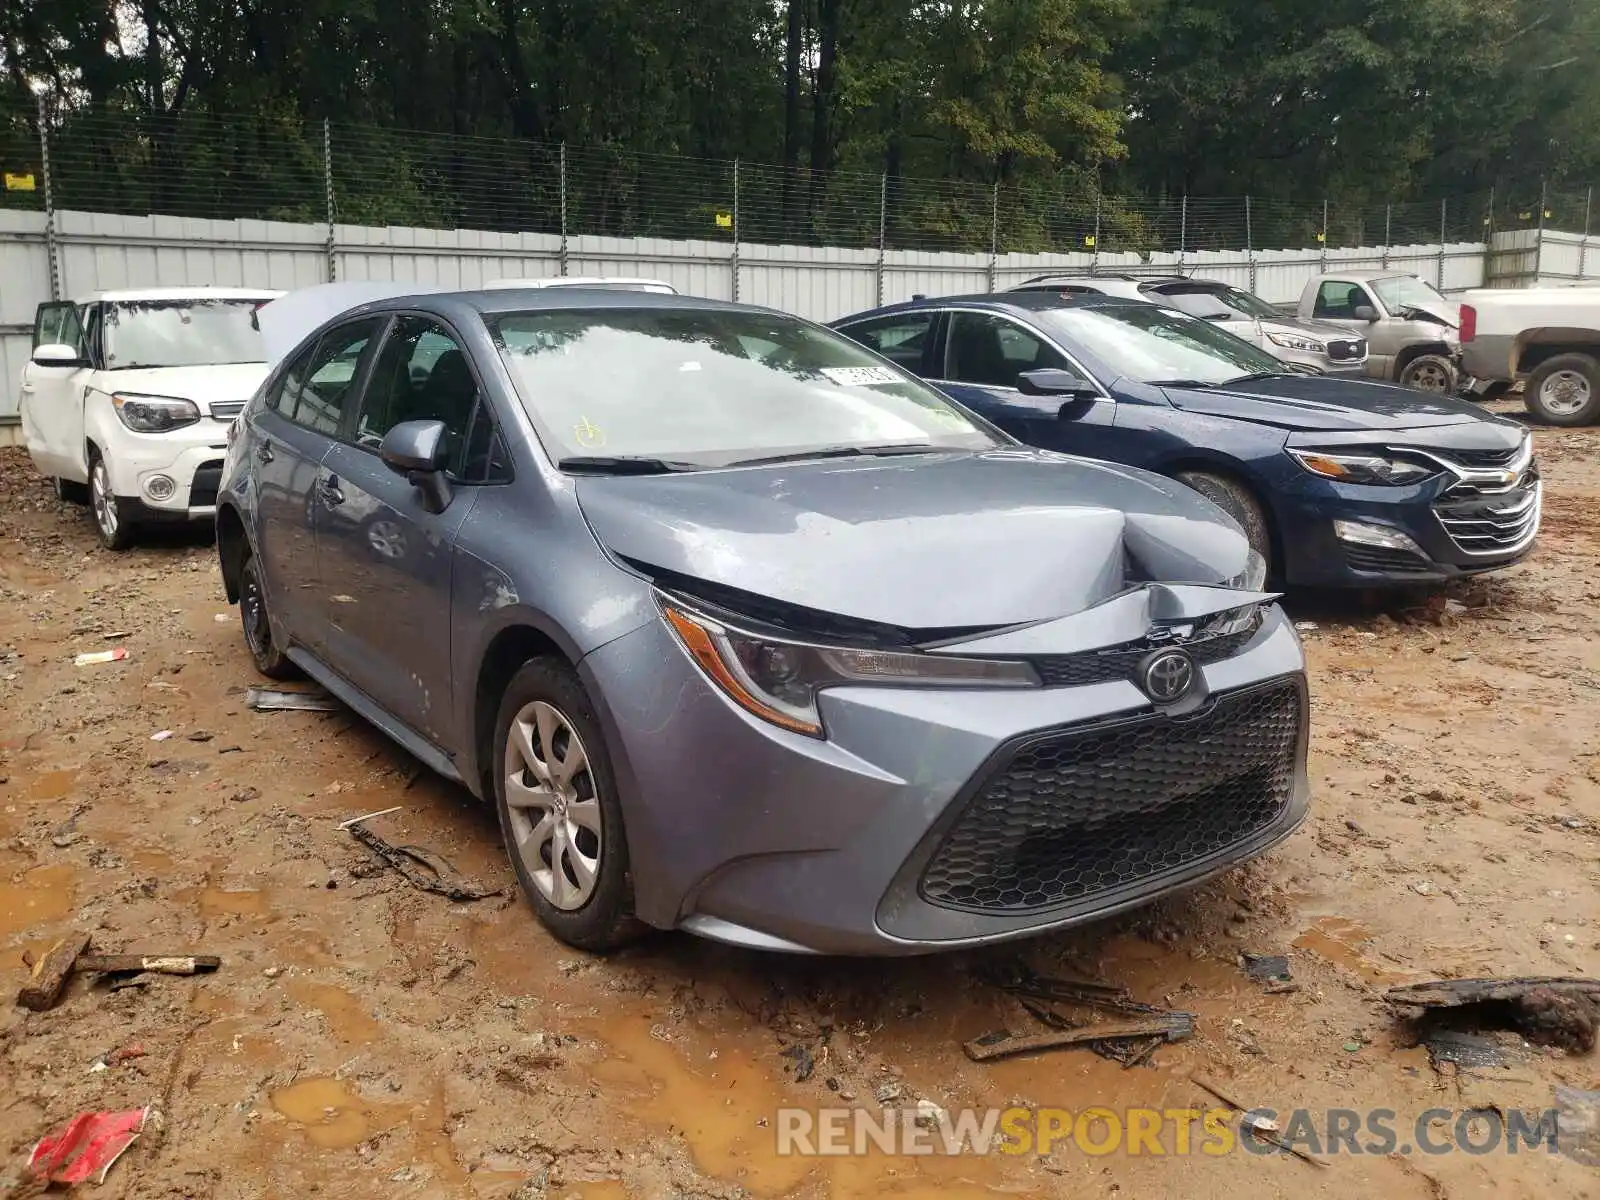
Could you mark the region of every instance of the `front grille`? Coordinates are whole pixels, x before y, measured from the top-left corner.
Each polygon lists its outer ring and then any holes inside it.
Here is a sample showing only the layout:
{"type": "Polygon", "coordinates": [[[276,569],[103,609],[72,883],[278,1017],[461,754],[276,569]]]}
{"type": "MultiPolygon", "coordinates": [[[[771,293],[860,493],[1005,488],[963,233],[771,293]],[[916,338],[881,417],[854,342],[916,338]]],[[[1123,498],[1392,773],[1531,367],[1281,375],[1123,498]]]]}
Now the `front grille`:
{"type": "Polygon", "coordinates": [[[1345,361],[1363,358],[1366,353],[1366,344],[1364,340],[1335,340],[1327,343],[1329,359],[1335,361],[1345,361]]]}
{"type": "Polygon", "coordinates": [[[1354,544],[1343,544],[1343,550],[1349,566],[1356,571],[1387,574],[1426,573],[1434,569],[1426,559],[1408,551],[1354,544]]]}
{"type": "Polygon", "coordinates": [[[1435,511],[1444,529],[1458,548],[1471,555],[1492,555],[1513,553],[1530,543],[1538,528],[1541,505],[1540,485],[1535,478],[1513,491],[1458,500],[1447,497],[1434,505],[1435,511]]]}
{"type": "Polygon", "coordinates": [[[1145,641],[1073,655],[1047,656],[1031,659],[1045,687],[1065,687],[1134,679],[1136,668],[1146,655],[1159,648],[1181,648],[1189,652],[1196,664],[1202,666],[1232,657],[1254,636],[1257,626],[1252,626],[1239,632],[1188,641],[1145,641]]]}
{"type": "Polygon", "coordinates": [[[220,487],[223,468],[223,460],[210,460],[203,463],[196,469],[191,485],[188,503],[188,507],[207,507],[215,505],[220,487]]]}
{"type": "Polygon", "coordinates": [[[922,897],[933,905],[984,912],[1021,913],[1052,907],[1125,886],[1205,858],[1268,828],[1291,802],[1305,713],[1304,688],[1295,678],[1257,688],[1219,695],[1201,712],[1181,719],[1152,714],[1036,736],[1016,744],[978,787],[929,860],[919,884],[922,897]]]}
{"type": "Polygon", "coordinates": [[[1502,450],[1464,450],[1454,449],[1437,451],[1440,456],[1464,467],[1480,469],[1504,468],[1511,464],[1521,452],[1521,446],[1502,450]]]}

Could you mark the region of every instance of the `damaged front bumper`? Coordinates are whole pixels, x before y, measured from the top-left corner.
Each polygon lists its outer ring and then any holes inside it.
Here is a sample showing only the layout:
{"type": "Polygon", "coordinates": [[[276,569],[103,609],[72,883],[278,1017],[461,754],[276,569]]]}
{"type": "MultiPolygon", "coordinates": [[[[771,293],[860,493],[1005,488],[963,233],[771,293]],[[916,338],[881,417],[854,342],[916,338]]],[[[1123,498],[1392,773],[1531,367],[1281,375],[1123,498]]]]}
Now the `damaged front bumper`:
{"type": "Polygon", "coordinates": [[[1214,660],[1195,654],[1196,683],[1177,704],[1156,705],[1128,672],[1057,685],[1015,690],[840,686],[819,693],[827,738],[807,737],[764,722],[729,700],[689,659],[661,622],[653,622],[589,654],[579,666],[598,705],[618,776],[641,919],[753,947],[822,953],[909,954],[1026,936],[1091,920],[1187,886],[1263,850],[1293,831],[1307,812],[1305,664],[1293,627],[1268,597],[1219,589],[1148,585],[1075,615],[941,648],[939,652],[1073,660],[1132,645],[1155,630],[1180,642],[1193,625],[1224,608],[1264,604],[1260,615],[1214,660]]]}

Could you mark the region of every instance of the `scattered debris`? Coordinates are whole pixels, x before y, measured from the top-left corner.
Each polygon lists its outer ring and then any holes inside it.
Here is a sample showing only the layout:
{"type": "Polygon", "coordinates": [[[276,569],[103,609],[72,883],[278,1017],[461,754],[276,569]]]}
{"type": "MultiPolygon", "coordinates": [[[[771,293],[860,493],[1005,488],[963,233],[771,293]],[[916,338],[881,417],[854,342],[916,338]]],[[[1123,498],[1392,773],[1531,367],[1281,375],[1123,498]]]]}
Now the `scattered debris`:
{"type": "Polygon", "coordinates": [[[88,954],[90,936],[85,934],[73,934],[58,941],[34,962],[25,954],[24,959],[31,968],[30,979],[19,991],[16,1003],[33,1011],[45,1011],[57,1002],[71,974],[75,972],[117,975],[135,975],[147,972],[176,975],[191,975],[215,971],[220,965],[220,957],[204,955],[88,954]]]}
{"type": "Polygon", "coordinates": [[[1494,1037],[1462,1031],[1443,1029],[1432,1029],[1422,1039],[1436,1070],[1442,1063],[1450,1063],[1461,1068],[1495,1067],[1505,1064],[1505,1053],[1494,1037]]]}
{"type": "Polygon", "coordinates": [[[1192,1035],[1195,1014],[1164,1009],[1133,1000],[1130,992],[1122,986],[1098,981],[1040,976],[1020,961],[983,975],[985,981],[1016,996],[1024,1010],[1054,1035],[1016,1035],[1001,1030],[967,1043],[965,1052],[976,1061],[1079,1043],[1127,1068],[1144,1063],[1161,1044],[1192,1035]],[[1058,1005],[1104,1010],[1154,1022],[1137,1033],[1139,1020],[1087,1026],[1082,1020],[1059,1011],[1058,1005]],[[1030,1036],[1045,1039],[1037,1044],[1025,1044],[1030,1036]]]}
{"type": "Polygon", "coordinates": [[[247,706],[256,711],[337,711],[340,703],[324,690],[290,690],[253,687],[248,689],[246,697],[247,706]]]}
{"type": "Polygon", "coordinates": [[[815,1071],[815,1059],[810,1049],[804,1044],[794,1043],[780,1051],[781,1056],[791,1060],[794,1067],[794,1081],[799,1082],[806,1082],[815,1071]]]}
{"type": "Polygon", "coordinates": [[[213,618],[214,622],[219,624],[230,623],[232,619],[231,615],[227,613],[216,613],[213,618]]]}
{"type": "Polygon", "coordinates": [[[1262,1115],[1259,1110],[1247,1108],[1221,1091],[1214,1085],[1199,1075],[1190,1075],[1190,1081],[1226,1106],[1241,1114],[1240,1126],[1250,1131],[1251,1135],[1271,1144],[1311,1165],[1321,1168],[1327,1168],[1328,1164],[1323,1160],[1283,1140],[1279,1132],[1276,1122],[1262,1115]]]}
{"type": "Polygon", "coordinates": [[[1600,980],[1569,977],[1526,977],[1522,978],[1447,980],[1393,987],[1385,993],[1385,1001],[1411,1019],[1429,1018],[1433,1023],[1459,1018],[1477,1026],[1515,1028],[1531,1041],[1585,1053],[1593,1049],[1600,1012],[1600,980]]]}
{"type": "Polygon", "coordinates": [[[1317,622],[1308,620],[1303,620],[1294,623],[1294,627],[1297,631],[1304,632],[1310,632],[1318,630],[1319,626],[1317,622]]]}
{"type": "Polygon", "coordinates": [[[214,735],[208,731],[202,730],[197,730],[186,735],[188,740],[192,742],[201,743],[209,742],[213,739],[214,735]]]}
{"type": "Polygon", "coordinates": [[[79,653],[74,660],[74,665],[79,667],[127,660],[128,656],[127,648],[119,646],[113,649],[104,651],[79,653]]]}
{"type": "Polygon", "coordinates": [[[161,730],[151,735],[150,740],[154,742],[161,742],[170,739],[173,735],[172,730],[161,730]]]}
{"type": "Polygon", "coordinates": [[[28,1167],[35,1177],[50,1183],[78,1184],[92,1180],[102,1184],[112,1165],[142,1132],[151,1111],[146,1108],[116,1112],[86,1112],[74,1117],[56,1133],[47,1135],[36,1144],[28,1160],[28,1167]]]}
{"type": "Polygon", "coordinates": [[[875,1092],[875,1098],[880,1105],[887,1105],[893,1103],[901,1098],[903,1091],[902,1085],[897,1081],[891,1080],[879,1086],[875,1092]]]}
{"type": "Polygon", "coordinates": [[[142,1045],[137,1043],[110,1051],[98,1058],[89,1068],[90,1073],[102,1072],[132,1060],[145,1057],[147,1052],[142,1045]]]}
{"type": "Polygon", "coordinates": [[[446,860],[424,848],[407,845],[395,846],[367,828],[362,822],[385,813],[377,813],[344,822],[340,826],[365,845],[377,857],[398,872],[417,888],[444,896],[453,901],[472,901],[502,895],[504,888],[491,889],[462,877],[446,860]]]}
{"type": "Polygon", "coordinates": [[[1249,978],[1260,981],[1288,981],[1291,976],[1288,958],[1284,955],[1263,955],[1244,952],[1241,957],[1244,968],[1249,978]]]}
{"type": "Polygon", "coordinates": [[[1031,1034],[1013,1034],[1007,1031],[996,1031],[965,1043],[964,1050],[970,1059],[980,1062],[1067,1046],[1128,1039],[1157,1039],[1161,1041],[1174,1041],[1192,1035],[1194,1016],[1189,1013],[1172,1012],[1160,1015],[1031,1034]]]}
{"type": "Polygon", "coordinates": [[[928,1099],[920,1099],[916,1102],[914,1122],[917,1126],[930,1129],[938,1128],[944,1124],[948,1124],[948,1115],[942,1107],[928,1099]]]}
{"type": "Polygon", "coordinates": [[[231,802],[249,802],[259,799],[261,795],[260,790],[253,786],[246,786],[235,791],[228,797],[231,802]]]}

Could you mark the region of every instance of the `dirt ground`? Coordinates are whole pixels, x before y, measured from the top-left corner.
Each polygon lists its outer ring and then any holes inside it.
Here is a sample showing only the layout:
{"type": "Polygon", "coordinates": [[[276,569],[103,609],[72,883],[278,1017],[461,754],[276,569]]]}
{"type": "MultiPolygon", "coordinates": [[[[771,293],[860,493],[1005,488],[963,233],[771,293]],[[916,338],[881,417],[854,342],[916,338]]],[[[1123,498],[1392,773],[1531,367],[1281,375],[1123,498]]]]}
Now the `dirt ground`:
{"type": "Polygon", "coordinates": [[[17,451],[0,452],[0,992],[0,1193],[24,1190],[22,1165],[36,1138],[80,1110],[153,1106],[150,1130],[115,1166],[98,1194],[119,1197],[641,1197],[1346,1196],[1589,1195],[1600,1191],[1596,1170],[1554,1153],[1330,1156],[1324,1170],[1287,1156],[1030,1155],[798,1158],[774,1153],[778,1108],[880,1104],[1206,1107],[1192,1073],[1255,1105],[1394,1109],[1403,1132],[1422,1110],[1551,1105],[1554,1086],[1595,1087],[1595,1058],[1532,1047],[1509,1069],[1441,1074],[1383,1006],[1385,986],[1443,976],[1600,974],[1600,740],[1600,430],[1537,432],[1549,491],[1539,549],[1520,567],[1431,601],[1397,596],[1373,605],[1291,596],[1311,661],[1313,817],[1273,854],[1204,888],[1116,922],[999,951],[905,961],[819,961],[746,954],[679,935],[660,935],[604,960],[556,944],[513,896],[455,904],[379,868],[337,823],[354,815],[401,805],[372,826],[390,840],[427,846],[479,881],[513,887],[492,816],[347,713],[250,712],[243,694],[256,680],[204,538],[174,535],[120,556],[98,550],[84,510],[58,504],[17,451]],[[967,1060],[960,1043],[997,1028],[1035,1028],[1015,1000],[976,975],[1020,956],[1042,973],[1092,975],[1197,1015],[1196,1034],[1129,1070],[1080,1048],[984,1065],[967,1060]],[[72,928],[92,933],[98,949],[217,953],[222,969],[202,978],[143,976],[119,990],[80,977],[55,1009],[34,1015],[8,1002],[27,975],[23,958],[72,928]],[[1299,991],[1271,994],[1240,968],[1241,951],[1287,953],[1299,991]],[[126,661],[77,668],[75,653],[126,646],[126,661]],[[132,1046],[145,1054],[93,1071],[103,1053],[132,1046]]]}

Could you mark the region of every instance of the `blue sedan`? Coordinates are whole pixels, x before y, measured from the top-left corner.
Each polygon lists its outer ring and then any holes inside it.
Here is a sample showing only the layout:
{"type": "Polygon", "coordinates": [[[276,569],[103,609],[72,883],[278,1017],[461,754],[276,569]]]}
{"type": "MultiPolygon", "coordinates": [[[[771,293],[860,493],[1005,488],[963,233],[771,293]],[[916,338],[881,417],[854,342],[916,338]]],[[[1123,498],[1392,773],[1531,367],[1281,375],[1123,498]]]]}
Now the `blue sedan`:
{"type": "Polygon", "coordinates": [[[1031,445],[1138,466],[1182,480],[1233,516],[1284,584],[1326,586],[1433,583],[1508,566],[1529,553],[1539,529],[1542,487],[1526,429],[1462,401],[1381,383],[1286,371],[1285,364],[1210,323],[1164,306],[1112,298],[1011,293],[916,300],[844,318],[833,327],[933,383],[959,402],[1031,445]]]}

